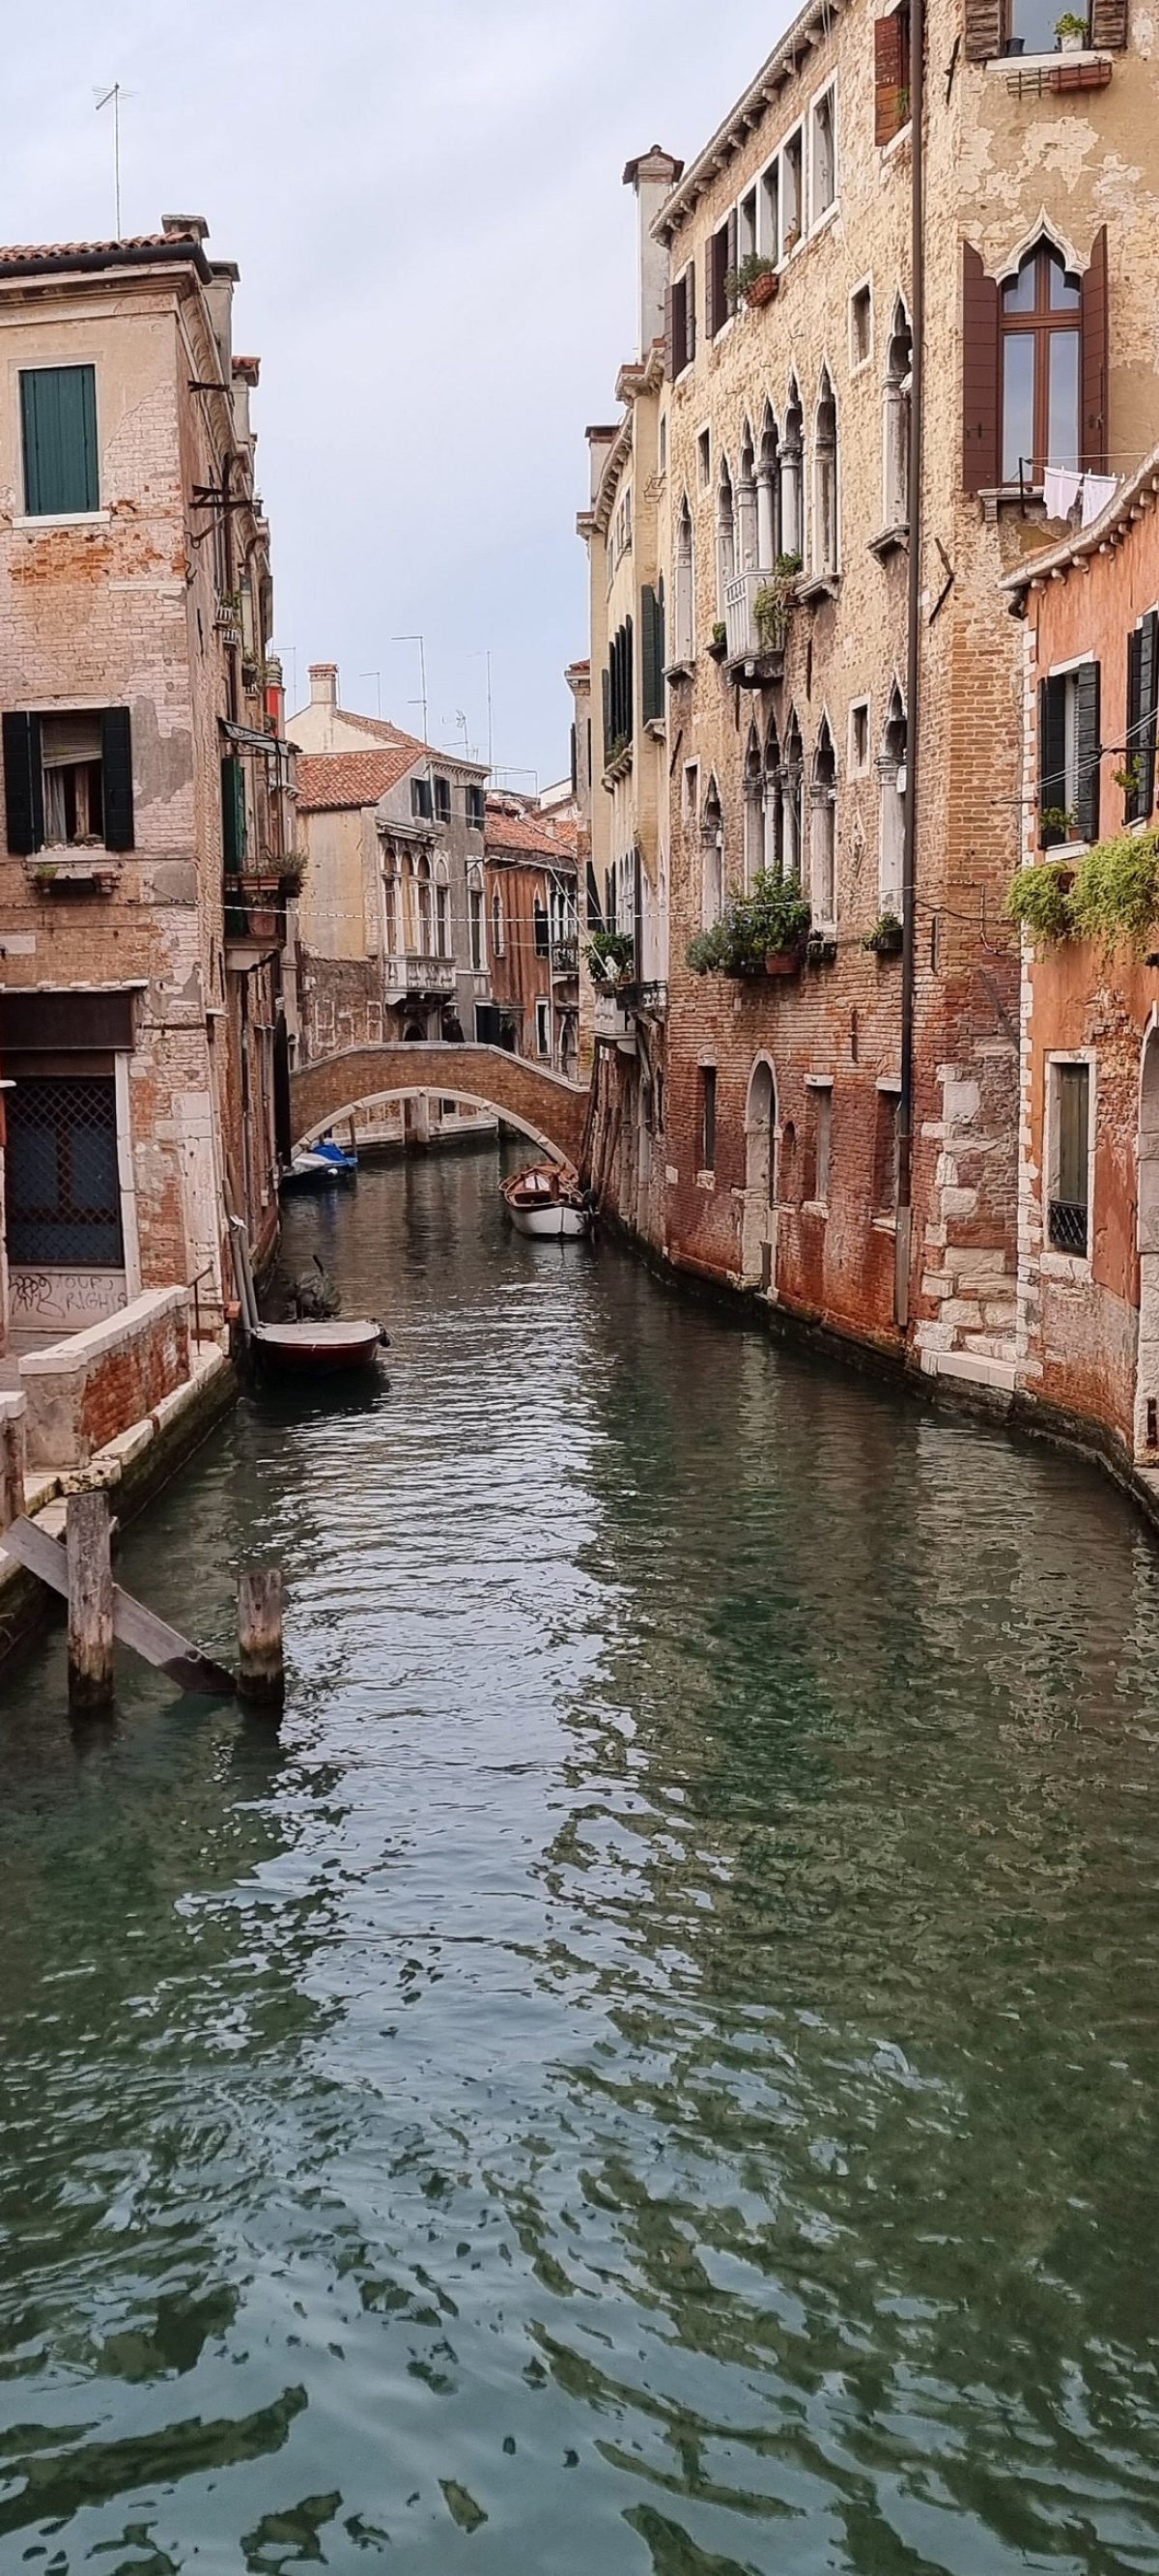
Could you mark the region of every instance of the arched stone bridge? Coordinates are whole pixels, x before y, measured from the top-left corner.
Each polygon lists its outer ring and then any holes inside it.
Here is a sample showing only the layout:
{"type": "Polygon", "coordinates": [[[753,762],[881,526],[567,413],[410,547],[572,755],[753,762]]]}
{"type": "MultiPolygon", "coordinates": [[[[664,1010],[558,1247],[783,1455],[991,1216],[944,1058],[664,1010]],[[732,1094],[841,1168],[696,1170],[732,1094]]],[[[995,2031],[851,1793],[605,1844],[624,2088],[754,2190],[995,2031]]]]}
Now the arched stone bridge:
{"type": "Polygon", "coordinates": [[[588,1087],[496,1046],[472,1043],[402,1042],[351,1048],[308,1062],[290,1075],[294,1145],[303,1144],[360,1107],[417,1096],[456,1098],[497,1114],[554,1157],[579,1164],[589,1097],[588,1087]]]}

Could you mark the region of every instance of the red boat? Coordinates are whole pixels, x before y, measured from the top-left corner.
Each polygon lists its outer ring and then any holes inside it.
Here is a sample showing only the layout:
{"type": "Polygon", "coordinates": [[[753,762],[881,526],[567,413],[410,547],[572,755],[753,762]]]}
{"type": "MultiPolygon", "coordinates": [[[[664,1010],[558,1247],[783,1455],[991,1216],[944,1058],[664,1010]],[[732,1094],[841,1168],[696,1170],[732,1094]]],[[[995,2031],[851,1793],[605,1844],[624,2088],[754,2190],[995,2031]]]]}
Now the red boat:
{"type": "Polygon", "coordinates": [[[257,1324],[251,1328],[250,1341],[255,1356],[262,1365],[282,1373],[349,1370],[371,1366],[387,1338],[378,1322],[368,1318],[340,1319],[257,1324]]]}

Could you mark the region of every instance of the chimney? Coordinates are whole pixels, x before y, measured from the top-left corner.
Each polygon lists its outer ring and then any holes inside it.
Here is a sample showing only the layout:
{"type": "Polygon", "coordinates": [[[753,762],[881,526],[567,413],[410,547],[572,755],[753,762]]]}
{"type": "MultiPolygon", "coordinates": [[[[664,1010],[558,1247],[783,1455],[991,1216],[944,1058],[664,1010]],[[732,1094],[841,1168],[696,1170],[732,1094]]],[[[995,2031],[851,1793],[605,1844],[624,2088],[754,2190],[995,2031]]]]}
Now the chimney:
{"type": "Polygon", "coordinates": [[[634,187],[638,201],[639,353],[641,360],[645,359],[654,342],[664,336],[665,304],[669,265],[667,247],[653,238],[652,225],[669,190],[682,173],[684,163],[655,144],[643,155],[626,164],[623,183],[634,187]]]}
{"type": "Polygon", "coordinates": [[[203,216],[170,214],[161,216],[162,233],[168,238],[180,240],[192,240],[202,244],[209,236],[209,223],[203,216]]]}
{"type": "Polygon", "coordinates": [[[254,437],[250,416],[249,392],[258,384],[260,367],[258,358],[250,356],[234,356],[232,363],[232,394],[235,434],[240,444],[254,444],[254,437]]]}
{"type": "Polygon", "coordinates": [[[619,424],[587,426],[585,434],[589,448],[591,500],[594,502],[598,494],[609,450],[618,435],[619,424]]]}
{"type": "Polygon", "coordinates": [[[204,290],[211,322],[218,348],[221,367],[227,386],[232,380],[232,348],[231,315],[233,290],[241,272],[236,263],[220,261],[211,263],[211,282],[204,290]]]}
{"type": "Polygon", "coordinates": [[[308,666],[310,686],[310,703],[336,711],[338,700],[338,666],[334,663],[315,663],[308,666]]]}

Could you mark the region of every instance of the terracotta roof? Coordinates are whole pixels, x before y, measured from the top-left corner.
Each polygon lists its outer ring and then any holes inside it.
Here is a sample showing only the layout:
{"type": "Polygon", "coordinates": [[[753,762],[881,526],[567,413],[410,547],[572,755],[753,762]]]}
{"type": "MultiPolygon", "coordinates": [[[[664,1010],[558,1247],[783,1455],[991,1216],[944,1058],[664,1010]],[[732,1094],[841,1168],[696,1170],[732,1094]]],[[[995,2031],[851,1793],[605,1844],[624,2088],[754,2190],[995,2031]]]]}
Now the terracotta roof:
{"type": "Polygon", "coordinates": [[[193,236],[161,232],[152,235],[125,237],[120,239],[35,245],[0,246],[0,272],[67,266],[73,262],[91,265],[116,265],[119,261],[130,263],[154,257],[175,258],[193,257],[201,273],[208,278],[211,270],[200,240],[193,236]]]}
{"type": "Polygon", "coordinates": [[[562,817],[553,825],[548,818],[510,812],[493,806],[489,799],[486,810],[485,845],[487,854],[531,854],[575,865],[579,826],[562,817]]]}
{"type": "Polygon", "coordinates": [[[309,812],[349,810],[373,805],[413,767],[422,747],[405,739],[376,751],[308,755],[299,753],[296,768],[298,810],[309,812]]]}
{"type": "MultiPolygon", "coordinates": [[[[487,764],[472,761],[459,751],[451,748],[440,749],[428,744],[385,719],[375,719],[343,709],[334,709],[335,713],[343,725],[351,727],[384,744],[407,749],[412,760],[423,759],[442,765],[473,768],[485,776],[487,764]]],[[[336,755],[308,755],[315,758],[341,756],[336,755]]],[[[288,729],[292,739],[293,722],[291,718],[288,729]]]]}

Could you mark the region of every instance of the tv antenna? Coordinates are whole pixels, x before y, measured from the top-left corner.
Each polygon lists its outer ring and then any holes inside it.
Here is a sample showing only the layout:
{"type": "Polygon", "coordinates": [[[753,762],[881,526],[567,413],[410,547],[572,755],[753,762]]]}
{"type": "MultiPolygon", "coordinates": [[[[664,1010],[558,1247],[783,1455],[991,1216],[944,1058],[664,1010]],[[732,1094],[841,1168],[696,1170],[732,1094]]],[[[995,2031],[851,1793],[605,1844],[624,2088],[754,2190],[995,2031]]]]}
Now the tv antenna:
{"type": "Polygon", "coordinates": [[[418,646],[419,658],[421,695],[419,700],[409,702],[421,705],[422,715],[422,740],[426,744],[428,733],[428,708],[425,651],[425,640],[422,634],[396,635],[392,640],[413,642],[418,646]]]}
{"type": "Polygon", "coordinates": [[[100,112],[111,103],[113,108],[115,223],[115,239],[121,239],[120,109],[121,100],[136,95],[124,90],[120,82],[116,81],[102,92],[95,92],[96,112],[100,112]]]}
{"type": "Polygon", "coordinates": [[[376,705],[377,717],[381,721],[381,671],[368,671],[359,675],[360,678],[374,678],[376,683],[376,705]]]}

